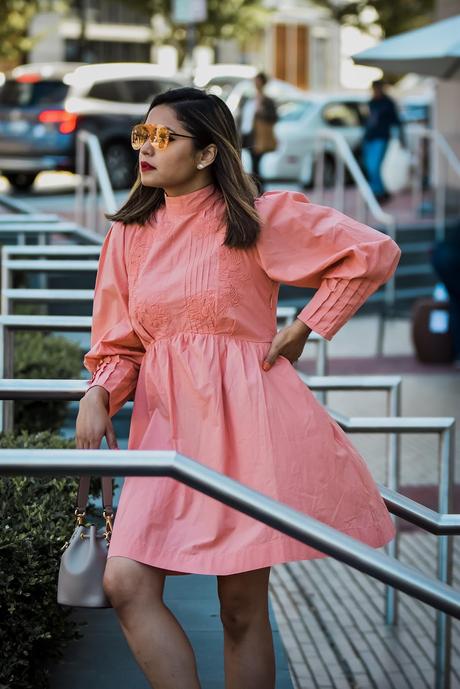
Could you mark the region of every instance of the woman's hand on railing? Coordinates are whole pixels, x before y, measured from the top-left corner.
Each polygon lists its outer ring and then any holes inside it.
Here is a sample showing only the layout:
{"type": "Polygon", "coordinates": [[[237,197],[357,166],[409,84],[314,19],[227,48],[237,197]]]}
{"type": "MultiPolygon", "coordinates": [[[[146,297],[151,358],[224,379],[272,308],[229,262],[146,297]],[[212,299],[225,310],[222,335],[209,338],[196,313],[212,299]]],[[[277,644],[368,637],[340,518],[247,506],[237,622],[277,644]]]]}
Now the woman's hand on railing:
{"type": "Polygon", "coordinates": [[[269,350],[262,365],[263,371],[268,371],[274,364],[278,356],[282,356],[288,359],[292,364],[298,360],[302,353],[311,330],[307,325],[297,318],[292,324],[281,330],[277,333],[273,339],[269,350]]]}
{"type": "Polygon", "coordinates": [[[109,449],[118,449],[118,443],[108,411],[109,407],[109,393],[101,386],[94,386],[88,390],[80,402],[79,411],[76,423],[76,444],[78,449],[98,449],[104,436],[106,437],[107,443],[109,449]]]}

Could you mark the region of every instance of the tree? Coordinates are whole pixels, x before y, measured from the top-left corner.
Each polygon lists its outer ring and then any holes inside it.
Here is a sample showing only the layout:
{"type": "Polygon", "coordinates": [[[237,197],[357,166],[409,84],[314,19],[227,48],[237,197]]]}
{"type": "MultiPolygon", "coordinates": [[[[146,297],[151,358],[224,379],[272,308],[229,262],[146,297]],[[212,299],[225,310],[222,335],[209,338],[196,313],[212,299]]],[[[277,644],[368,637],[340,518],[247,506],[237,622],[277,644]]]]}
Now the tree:
{"type": "Polygon", "coordinates": [[[5,69],[25,60],[28,52],[33,44],[33,39],[28,36],[28,28],[31,21],[37,12],[53,10],[62,11],[67,4],[62,0],[0,0],[0,61],[5,69]]]}
{"type": "Polygon", "coordinates": [[[380,27],[383,34],[383,38],[392,36],[408,30],[418,28],[432,21],[435,7],[435,0],[410,0],[410,2],[398,2],[390,0],[313,0],[315,4],[328,9],[332,15],[339,23],[356,26],[365,30],[376,25],[380,27]],[[366,12],[369,16],[369,10],[374,11],[376,19],[370,23],[366,19],[366,12]]]}

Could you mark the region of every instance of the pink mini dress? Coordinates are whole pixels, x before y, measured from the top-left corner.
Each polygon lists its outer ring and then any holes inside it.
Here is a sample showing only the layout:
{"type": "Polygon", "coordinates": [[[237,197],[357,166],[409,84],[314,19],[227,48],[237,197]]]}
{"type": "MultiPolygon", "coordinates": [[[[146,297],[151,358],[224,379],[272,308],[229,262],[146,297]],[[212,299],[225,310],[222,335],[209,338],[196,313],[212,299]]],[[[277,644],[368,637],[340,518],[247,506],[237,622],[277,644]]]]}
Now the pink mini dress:
{"type": "MultiPolygon", "coordinates": [[[[276,312],[279,283],[318,289],[298,317],[313,330],[329,340],[372,293],[393,275],[401,251],[389,237],[330,208],[311,204],[303,194],[294,192],[267,192],[255,201],[262,228],[257,244],[246,250],[225,247],[224,201],[219,191],[212,185],[185,195],[168,198],[153,220],[142,225],[114,223],[106,236],[101,253],[95,292],[91,347],[84,364],[93,375],[90,384],[104,387],[109,393],[111,416],[134,394],[129,449],[175,450],[376,548],[394,538],[394,525],[364,460],[300,378],[288,360],[281,356],[267,373],[261,367],[276,331],[276,312]]],[[[282,562],[324,557],[320,552],[168,477],[127,477],[123,485],[108,557],[121,556],[173,572],[226,575],[267,567],[282,562]]]]}

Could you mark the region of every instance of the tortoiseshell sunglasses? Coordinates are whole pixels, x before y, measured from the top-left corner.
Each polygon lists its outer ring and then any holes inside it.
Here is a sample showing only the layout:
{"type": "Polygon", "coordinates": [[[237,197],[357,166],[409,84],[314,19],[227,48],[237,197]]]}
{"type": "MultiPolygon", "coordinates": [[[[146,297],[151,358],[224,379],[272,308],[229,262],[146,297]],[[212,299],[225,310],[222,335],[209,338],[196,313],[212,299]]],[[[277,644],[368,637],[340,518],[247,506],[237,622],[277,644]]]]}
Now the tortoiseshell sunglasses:
{"type": "Polygon", "coordinates": [[[178,134],[164,125],[156,124],[138,124],[133,127],[131,134],[131,145],[134,150],[139,150],[148,139],[154,148],[161,150],[165,150],[171,140],[172,142],[175,137],[190,138],[196,138],[190,135],[178,134]]]}

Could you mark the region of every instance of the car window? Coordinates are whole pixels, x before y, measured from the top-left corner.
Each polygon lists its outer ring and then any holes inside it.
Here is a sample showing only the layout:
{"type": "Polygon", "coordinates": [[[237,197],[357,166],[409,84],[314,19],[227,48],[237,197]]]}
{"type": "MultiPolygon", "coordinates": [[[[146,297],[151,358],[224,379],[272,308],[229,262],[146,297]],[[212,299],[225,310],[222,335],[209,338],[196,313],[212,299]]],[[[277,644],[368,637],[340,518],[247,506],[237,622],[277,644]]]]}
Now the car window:
{"type": "Polygon", "coordinates": [[[235,78],[229,77],[213,77],[206,85],[206,90],[211,93],[217,95],[225,101],[229,95],[237,82],[240,80],[235,78]]]}
{"type": "Polygon", "coordinates": [[[60,104],[65,98],[69,87],[61,81],[53,80],[46,80],[34,82],[11,80],[7,80],[0,91],[0,103],[2,106],[23,107],[28,107],[49,104],[60,104]]]}
{"type": "Polygon", "coordinates": [[[178,84],[171,82],[161,80],[161,81],[153,79],[137,79],[126,82],[126,96],[131,103],[149,103],[152,99],[154,95],[172,88],[177,88],[178,84]]]}
{"type": "Polygon", "coordinates": [[[101,81],[94,84],[93,85],[88,92],[87,96],[95,99],[119,102],[124,101],[123,90],[124,83],[116,80],[110,80],[106,81],[101,81]]]}
{"type": "Polygon", "coordinates": [[[308,113],[312,111],[314,103],[306,101],[288,101],[278,105],[277,110],[279,121],[297,121],[303,118],[308,113]]]}
{"type": "Polygon", "coordinates": [[[361,119],[357,108],[355,104],[339,102],[327,104],[323,109],[322,116],[324,121],[328,126],[335,127],[355,127],[361,125],[361,119]]]}

